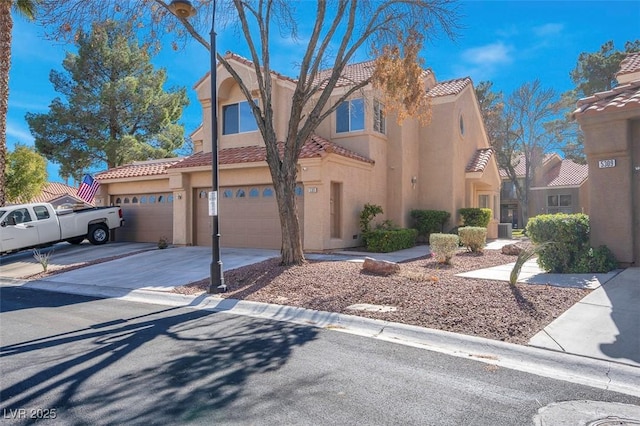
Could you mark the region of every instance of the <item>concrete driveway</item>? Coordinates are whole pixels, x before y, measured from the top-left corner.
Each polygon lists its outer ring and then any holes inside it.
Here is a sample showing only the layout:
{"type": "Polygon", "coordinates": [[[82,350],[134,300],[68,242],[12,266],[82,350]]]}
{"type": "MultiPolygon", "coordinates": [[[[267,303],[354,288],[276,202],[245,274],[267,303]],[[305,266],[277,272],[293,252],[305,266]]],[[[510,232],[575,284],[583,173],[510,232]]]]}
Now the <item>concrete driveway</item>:
{"type": "MultiPolygon", "coordinates": [[[[163,250],[157,249],[157,245],[152,243],[111,243],[101,246],[93,246],[87,243],[76,246],[62,243],[44,251],[54,249],[50,264],[51,270],[108,257],[126,255],[121,258],[46,277],[40,280],[49,283],[52,289],[59,285],[75,285],[117,288],[128,290],[144,289],[158,291],[170,291],[175,287],[210,277],[211,247],[171,247],[163,250]]],[[[229,270],[279,256],[278,250],[229,248],[221,248],[221,256],[224,270],[229,270]]],[[[3,257],[0,269],[0,277],[9,278],[22,278],[42,271],[42,267],[34,259],[31,250],[3,257]]]]}

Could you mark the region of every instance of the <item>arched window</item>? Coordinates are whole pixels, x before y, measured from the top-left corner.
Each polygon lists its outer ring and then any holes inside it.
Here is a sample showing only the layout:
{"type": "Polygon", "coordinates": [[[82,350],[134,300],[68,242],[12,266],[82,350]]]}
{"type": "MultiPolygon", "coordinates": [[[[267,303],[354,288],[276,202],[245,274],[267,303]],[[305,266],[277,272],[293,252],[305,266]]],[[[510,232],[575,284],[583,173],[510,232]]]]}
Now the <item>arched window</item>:
{"type": "Polygon", "coordinates": [[[137,197],[133,197],[132,199],[132,203],[135,204],[139,203],[138,202],[138,198],[137,197]]]}
{"type": "Polygon", "coordinates": [[[154,195],[150,195],[152,196],[149,196],[149,201],[150,205],[151,203],[155,203],[156,201],[156,197],[154,195]]]}
{"type": "Polygon", "coordinates": [[[127,197],[125,197],[124,200],[124,204],[128,204],[130,203],[130,199],[127,197]]]}
{"type": "Polygon", "coordinates": [[[145,196],[141,196],[140,200],[140,204],[143,204],[147,202],[147,197],[145,196]]]}
{"type": "Polygon", "coordinates": [[[224,190],[223,195],[224,198],[232,198],[233,196],[233,191],[229,189],[225,189],[227,190],[224,190]]]}
{"type": "Polygon", "coordinates": [[[245,191],[245,190],[241,188],[236,191],[236,198],[244,198],[246,196],[245,191]]]}
{"type": "Polygon", "coordinates": [[[174,197],[172,194],[167,197],[167,202],[169,203],[173,203],[174,199],[174,197]]]}
{"type": "Polygon", "coordinates": [[[256,188],[251,188],[249,192],[249,197],[252,198],[259,197],[259,190],[256,188]]]}
{"type": "Polygon", "coordinates": [[[303,190],[302,186],[296,186],[295,191],[295,195],[298,196],[302,196],[303,194],[303,190]]]}
{"type": "Polygon", "coordinates": [[[207,198],[208,198],[208,195],[206,191],[205,190],[201,190],[199,193],[199,197],[200,199],[207,198]]]}
{"type": "Polygon", "coordinates": [[[165,197],[163,195],[159,195],[161,196],[158,196],[158,203],[164,203],[165,201],[165,197]]]}
{"type": "Polygon", "coordinates": [[[122,203],[121,200],[122,199],[118,197],[118,199],[117,197],[115,202],[117,206],[118,205],[122,203]]]}
{"type": "Polygon", "coordinates": [[[263,197],[273,197],[274,193],[273,192],[273,188],[268,187],[263,190],[263,197]]]}

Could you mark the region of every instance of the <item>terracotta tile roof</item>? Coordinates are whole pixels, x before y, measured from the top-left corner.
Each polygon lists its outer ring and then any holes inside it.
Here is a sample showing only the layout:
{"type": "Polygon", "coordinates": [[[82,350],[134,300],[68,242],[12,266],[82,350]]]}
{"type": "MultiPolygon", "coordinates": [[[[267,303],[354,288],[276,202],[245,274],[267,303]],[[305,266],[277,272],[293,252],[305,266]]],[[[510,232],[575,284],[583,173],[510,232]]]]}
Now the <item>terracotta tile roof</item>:
{"type": "MultiPolygon", "coordinates": [[[[353,64],[345,66],[344,71],[336,83],[336,87],[345,87],[354,85],[362,82],[372,77],[375,67],[375,61],[372,60],[353,64]]],[[[327,69],[319,72],[316,78],[316,81],[320,81],[327,80],[331,75],[332,69],[327,69]]],[[[327,83],[323,83],[320,87],[324,87],[327,83]]]]}
{"type": "Polygon", "coordinates": [[[592,96],[578,100],[577,104],[578,108],[573,112],[573,116],[582,115],[588,115],[605,111],[623,111],[633,109],[640,107],[640,79],[629,83],[620,85],[608,91],[596,93],[592,96]]]}
{"type": "MultiPolygon", "coordinates": [[[[523,154],[517,156],[514,160],[515,167],[514,167],[517,177],[525,177],[525,171],[526,162],[523,154]]],[[[501,178],[507,178],[508,176],[506,170],[500,168],[499,171],[501,178]]],[[[543,164],[550,160],[555,154],[546,154],[543,160],[543,164]]]]}
{"type": "MultiPolygon", "coordinates": [[[[301,151],[299,158],[311,158],[320,157],[326,154],[332,153],[364,162],[370,163],[374,163],[374,161],[358,154],[316,135],[312,135],[306,142],[301,151]]],[[[219,164],[234,164],[266,161],[266,148],[263,146],[248,146],[220,149],[218,156],[219,164]]],[[[167,168],[174,169],[207,166],[211,165],[212,157],[210,152],[198,152],[167,168]]]]}
{"type": "Polygon", "coordinates": [[[166,159],[159,159],[146,161],[134,162],[131,164],[121,166],[104,171],[95,175],[95,178],[100,181],[104,180],[148,176],[159,175],[166,174],[166,169],[170,166],[180,161],[180,158],[170,158],[166,159]]]}
{"type": "Polygon", "coordinates": [[[465,171],[468,172],[483,172],[488,164],[493,154],[493,148],[483,148],[481,149],[477,149],[473,157],[467,165],[465,171]]]}
{"type": "Polygon", "coordinates": [[[48,182],[43,189],[41,193],[37,196],[29,200],[18,200],[17,203],[44,203],[52,201],[62,196],[68,195],[79,200],[82,200],[76,196],[78,188],[69,186],[61,183],[55,182],[48,182]]]}
{"type": "Polygon", "coordinates": [[[427,95],[431,97],[438,97],[450,95],[456,95],[460,93],[464,88],[471,84],[471,80],[468,76],[463,78],[449,80],[437,83],[434,87],[427,91],[427,95]]]}
{"type": "Polygon", "coordinates": [[[588,178],[588,165],[584,165],[576,163],[571,160],[565,159],[552,167],[544,176],[544,183],[547,187],[562,186],[579,186],[588,178]]]}
{"type": "Polygon", "coordinates": [[[621,75],[634,73],[640,71],[640,52],[638,52],[629,54],[620,64],[620,69],[616,75],[616,77],[621,75]]]}

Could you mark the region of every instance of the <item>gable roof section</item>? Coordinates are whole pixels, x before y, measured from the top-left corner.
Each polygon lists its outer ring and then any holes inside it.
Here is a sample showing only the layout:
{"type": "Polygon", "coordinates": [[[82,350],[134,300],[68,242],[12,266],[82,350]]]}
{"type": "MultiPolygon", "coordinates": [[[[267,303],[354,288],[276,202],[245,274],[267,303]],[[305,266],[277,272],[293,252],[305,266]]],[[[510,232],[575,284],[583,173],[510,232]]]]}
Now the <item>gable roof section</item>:
{"type": "MultiPolygon", "coordinates": [[[[524,177],[525,175],[526,167],[525,169],[526,163],[525,158],[523,154],[519,154],[513,162],[517,162],[515,167],[516,177],[524,177]]],[[[558,154],[545,154],[543,161],[543,165],[549,161],[552,158],[558,154]]],[[[499,168],[500,178],[507,178],[508,176],[507,172],[503,168],[499,168]]]]}
{"type": "Polygon", "coordinates": [[[608,91],[597,93],[589,97],[578,100],[577,105],[578,108],[573,112],[572,116],[590,115],[595,113],[617,111],[624,111],[640,107],[640,79],[632,82],[618,86],[608,91]]]}
{"type": "Polygon", "coordinates": [[[572,160],[565,159],[560,162],[549,169],[545,174],[543,180],[545,187],[552,187],[579,186],[588,178],[588,165],[584,164],[584,165],[573,162],[572,160]]]}
{"type": "Polygon", "coordinates": [[[467,86],[471,84],[471,79],[468,77],[463,77],[465,78],[454,79],[441,82],[437,83],[434,87],[427,91],[427,95],[430,97],[439,97],[451,95],[456,95],[462,92],[467,86]]]}
{"type": "MultiPolygon", "coordinates": [[[[307,141],[302,148],[299,158],[316,158],[331,153],[364,162],[373,164],[374,161],[347,149],[316,135],[312,135],[307,141]]],[[[266,147],[262,146],[249,146],[220,149],[218,156],[219,164],[234,164],[258,162],[266,161],[266,147]]],[[[198,152],[167,168],[172,169],[211,166],[212,162],[212,156],[210,152],[198,152]]]]}
{"type": "Polygon", "coordinates": [[[146,161],[134,162],[130,164],[116,167],[100,173],[96,174],[95,178],[99,180],[118,179],[123,178],[142,177],[166,174],[166,169],[170,166],[180,161],[180,158],[171,158],[167,159],[159,159],[146,161]]]}
{"type": "Polygon", "coordinates": [[[79,201],[84,202],[76,195],[78,189],[61,183],[55,182],[47,182],[42,191],[39,195],[29,200],[19,200],[18,203],[43,203],[50,202],[63,196],[67,195],[79,201]]]}
{"type": "Polygon", "coordinates": [[[470,173],[479,172],[483,172],[488,164],[493,154],[493,148],[480,148],[482,149],[477,149],[474,155],[465,168],[465,172],[470,173]]]}
{"type": "Polygon", "coordinates": [[[616,79],[620,80],[620,77],[628,74],[632,74],[640,71],[640,52],[638,52],[629,54],[620,64],[620,69],[616,75],[616,79]]]}

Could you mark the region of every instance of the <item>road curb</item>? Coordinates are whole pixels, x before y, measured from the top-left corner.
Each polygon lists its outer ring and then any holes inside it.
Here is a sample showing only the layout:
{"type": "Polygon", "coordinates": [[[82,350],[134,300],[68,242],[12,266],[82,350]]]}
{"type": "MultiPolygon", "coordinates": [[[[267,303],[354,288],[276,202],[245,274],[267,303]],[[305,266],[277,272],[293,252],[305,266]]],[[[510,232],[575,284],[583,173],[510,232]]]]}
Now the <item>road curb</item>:
{"type": "Polygon", "coordinates": [[[120,288],[93,286],[57,282],[16,280],[1,278],[0,286],[12,286],[97,297],[116,298],[129,301],[207,310],[311,326],[363,336],[425,349],[453,356],[470,359],[492,365],[550,378],[566,381],[640,397],[640,368],[618,363],[533,347],[525,346],[439,330],[355,316],[288,306],[223,298],[213,295],[186,295],[146,290],[132,290],[120,288]]]}

